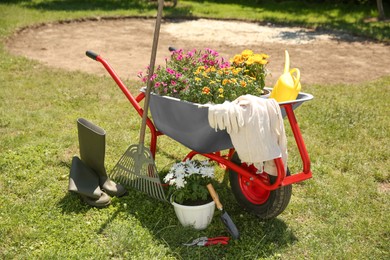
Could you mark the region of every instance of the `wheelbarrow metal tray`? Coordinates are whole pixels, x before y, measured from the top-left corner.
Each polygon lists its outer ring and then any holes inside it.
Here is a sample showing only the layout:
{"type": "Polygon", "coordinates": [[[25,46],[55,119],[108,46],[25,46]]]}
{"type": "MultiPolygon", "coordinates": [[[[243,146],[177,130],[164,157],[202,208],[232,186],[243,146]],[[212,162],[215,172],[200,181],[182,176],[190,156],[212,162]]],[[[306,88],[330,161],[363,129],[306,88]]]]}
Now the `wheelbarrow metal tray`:
{"type": "MultiPolygon", "coordinates": [[[[199,104],[183,101],[176,98],[166,96],[162,96],[152,93],[150,97],[150,109],[155,127],[161,132],[189,148],[200,153],[211,153],[226,149],[233,148],[233,146],[229,134],[224,130],[215,131],[215,129],[211,128],[208,122],[208,107],[199,107],[199,104]]],[[[300,92],[296,100],[278,103],[281,105],[281,110],[283,117],[287,116],[282,105],[292,104],[294,110],[304,102],[313,98],[312,95],[300,92]]]]}
{"type": "Polygon", "coordinates": [[[160,96],[153,93],[150,97],[150,109],[155,127],[161,132],[189,148],[200,153],[210,153],[234,147],[233,146],[229,134],[225,131],[217,131],[209,126],[208,119],[208,108],[204,107],[198,107],[198,104],[183,101],[175,98],[164,96],[160,96]]]}

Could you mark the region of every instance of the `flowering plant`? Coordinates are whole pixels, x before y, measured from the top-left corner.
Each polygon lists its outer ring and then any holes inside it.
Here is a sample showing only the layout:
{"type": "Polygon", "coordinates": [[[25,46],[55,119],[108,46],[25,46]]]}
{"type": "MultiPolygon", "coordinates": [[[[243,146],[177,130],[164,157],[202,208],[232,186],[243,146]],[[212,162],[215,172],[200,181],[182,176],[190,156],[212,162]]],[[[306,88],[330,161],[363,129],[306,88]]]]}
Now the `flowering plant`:
{"type": "MultiPolygon", "coordinates": [[[[262,95],[267,71],[266,67],[269,56],[265,54],[256,54],[249,50],[245,50],[241,53],[236,55],[229,61],[220,56],[217,52],[211,49],[206,49],[203,51],[193,50],[186,53],[181,49],[172,52],[170,59],[166,58],[166,62],[165,66],[158,66],[155,72],[151,77],[154,83],[154,87],[153,92],[159,95],[166,96],[170,96],[191,102],[203,104],[208,103],[212,103],[217,104],[222,103],[226,100],[232,101],[238,97],[245,94],[262,95]]],[[[146,83],[148,75],[148,70],[145,77],[141,72],[137,75],[146,83]]]]}
{"type": "Polygon", "coordinates": [[[209,194],[206,185],[209,184],[214,177],[214,168],[210,166],[208,161],[186,160],[186,161],[177,163],[173,165],[168,173],[164,178],[164,182],[169,185],[169,194],[174,196],[175,201],[180,204],[193,204],[199,201],[207,201],[209,198],[209,194]]]}

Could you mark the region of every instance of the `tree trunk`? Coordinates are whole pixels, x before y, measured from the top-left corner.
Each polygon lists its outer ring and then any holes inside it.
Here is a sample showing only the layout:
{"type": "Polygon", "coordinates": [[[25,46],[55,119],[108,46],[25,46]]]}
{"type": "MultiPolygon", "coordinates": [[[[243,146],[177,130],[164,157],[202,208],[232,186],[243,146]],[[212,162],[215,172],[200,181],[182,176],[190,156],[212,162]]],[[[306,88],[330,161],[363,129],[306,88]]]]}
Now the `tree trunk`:
{"type": "Polygon", "coordinates": [[[385,15],[384,11],[383,4],[382,0],[377,0],[376,3],[377,1],[378,16],[378,20],[385,20],[385,15]]]}

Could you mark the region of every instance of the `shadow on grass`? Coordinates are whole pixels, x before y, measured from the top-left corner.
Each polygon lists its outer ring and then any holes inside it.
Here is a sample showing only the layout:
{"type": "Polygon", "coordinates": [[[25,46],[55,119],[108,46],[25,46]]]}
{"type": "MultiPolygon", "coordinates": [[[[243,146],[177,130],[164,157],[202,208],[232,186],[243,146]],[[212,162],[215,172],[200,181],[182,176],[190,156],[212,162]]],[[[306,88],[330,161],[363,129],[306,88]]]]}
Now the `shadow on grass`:
{"type": "MultiPolygon", "coordinates": [[[[126,10],[130,10],[138,12],[140,14],[145,13],[151,11],[157,10],[157,6],[156,2],[143,0],[133,0],[131,1],[121,0],[61,0],[43,1],[35,2],[23,0],[5,0],[5,3],[20,4],[28,8],[41,10],[56,11],[92,11],[101,10],[105,11],[126,10]]],[[[180,16],[190,16],[192,11],[189,6],[176,7],[172,7],[172,4],[168,5],[165,5],[164,9],[168,13],[174,13],[180,16]]]]}
{"type": "MultiPolygon", "coordinates": [[[[227,184],[223,182],[214,185],[221,199],[225,209],[233,220],[240,232],[240,240],[231,239],[228,245],[217,245],[203,248],[197,247],[188,247],[181,245],[196,238],[204,236],[209,237],[230,236],[219,216],[223,213],[218,210],[215,211],[213,220],[207,229],[200,231],[182,227],[175,214],[173,207],[168,203],[159,201],[128,186],[128,195],[120,198],[112,198],[112,204],[107,208],[102,210],[100,214],[107,215],[105,220],[96,229],[96,233],[108,238],[108,247],[113,248],[118,256],[123,256],[129,253],[128,249],[134,247],[135,239],[140,239],[133,236],[139,236],[136,230],[147,231],[160,245],[169,249],[168,251],[185,259],[195,258],[220,259],[225,257],[240,258],[244,255],[249,258],[266,257],[273,256],[285,248],[292,245],[297,239],[292,230],[287,226],[285,222],[277,218],[267,221],[261,221],[255,216],[244,211],[240,208],[227,184]]],[[[92,208],[81,201],[78,195],[68,192],[57,204],[64,214],[87,214],[92,208]]]]}
{"type": "Polygon", "coordinates": [[[82,214],[87,212],[90,210],[90,206],[89,206],[81,200],[81,199],[77,194],[68,192],[57,204],[57,206],[61,208],[63,214],[77,213],[81,213],[82,214]]]}
{"type": "Polygon", "coordinates": [[[160,242],[160,244],[169,247],[169,252],[179,256],[184,259],[198,258],[215,259],[220,259],[224,257],[229,257],[240,258],[244,255],[250,258],[257,257],[267,257],[272,256],[279,252],[284,248],[292,245],[297,239],[294,234],[288,227],[285,222],[277,218],[265,222],[261,221],[256,217],[241,210],[233,200],[233,196],[228,187],[222,187],[221,185],[216,188],[220,193],[227,211],[239,229],[241,236],[239,240],[235,240],[231,239],[228,245],[217,245],[203,248],[199,247],[188,247],[181,245],[196,238],[204,236],[210,237],[223,236],[230,236],[220,218],[221,213],[217,209],[211,223],[207,229],[200,231],[182,227],[178,221],[173,208],[170,204],[155,200],[142,193],[130,188],[128,196],[113,200],[112,207],[116,208],[109,218],[97,229],[97,233],[107,236],[111,247],[118,247],[115,252],[119,255],[126,255],[126,248],[131,248],[134,241],[130,236],[135,233],[136,228],[134,222],[138,223],[151,234],[153,238],[160,242]]]}
{"type": "MultiPolygon", "coordinates": [[[[338,5],[330,3],[313,3],[305,1],[274,1],[260,0],[252,1],[246,0],[238,1],[228,0],[220,1],[212,0],[210,1],[197,1],[206,4],[221,4],[238,5],[244,8],[251,8],[255,12],[264,13],[260,20],[286,26],[308,26],[330,30],[338,29],[347,30],[358,36],[371,36],[381,40],[388,40],[390,32],[390,27],[383,23],[376,22],[368,25],[363,21],[358,21],[351,23],[345,19],[353,13],[364,13],[365,18],[371,16],[371,9],[364,5],[360,5],[346,4],[338,5]],[[325,23],[319,21],[308,23],[307,19],[314,16],[324,17],[325,23]],[[288,18],[282,18],[284,13],[288,18]]],[[[154,15],[156,8],[156,1],[140,0],[134,0],[130,1],[120,0],[60,0],[38,1],[16,0],[4,0],[5,3],[17,4],[27,8],[51,11],[104,11],[129,10],[130,15],[154,15]]],[[[185,18],[189,19],[194,17],[195,7],[190,3],[184,3],[174,7],[167,5],[164,10],[164,16],[172,18],[185,18]]]]}

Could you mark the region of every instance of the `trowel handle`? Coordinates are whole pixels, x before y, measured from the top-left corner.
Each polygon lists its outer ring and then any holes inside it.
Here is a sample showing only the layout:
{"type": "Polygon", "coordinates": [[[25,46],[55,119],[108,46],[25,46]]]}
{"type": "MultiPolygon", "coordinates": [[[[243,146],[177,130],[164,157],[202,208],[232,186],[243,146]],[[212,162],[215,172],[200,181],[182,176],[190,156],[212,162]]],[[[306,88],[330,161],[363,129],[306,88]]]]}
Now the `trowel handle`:
{"type": "Polygon", "coordinates": [[[294,81],[294,87],[296,88],[298,85],[300,81],[300,70],[297,68],[292,69],[290,70],[290,74],[292,77],[294,81]],[[293,74],[295,71],[296,75],[294,78],[293,74]]]}
{"type": "Polygon", "coordinates": [[[210,182],[207,186],[207,188],[218,209],[221,210],[223,209],[223,207],[215,190],[212,184],[210,182]]]}

